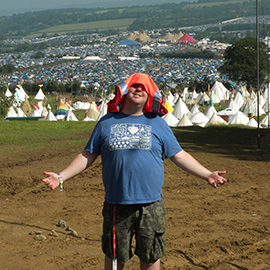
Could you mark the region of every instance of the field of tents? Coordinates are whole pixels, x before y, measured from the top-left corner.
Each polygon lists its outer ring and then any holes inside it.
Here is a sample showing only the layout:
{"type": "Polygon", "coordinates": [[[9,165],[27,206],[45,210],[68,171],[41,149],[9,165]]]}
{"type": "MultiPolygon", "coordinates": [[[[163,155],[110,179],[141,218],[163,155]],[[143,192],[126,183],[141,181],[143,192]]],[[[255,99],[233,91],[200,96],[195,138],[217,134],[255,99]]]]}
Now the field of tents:
{"type": "MultiPolygon", "coordinates": [[[[212,125],[243,125],[252,128],[269,128],[270,123],[269,116],[270,101],[269,100],[269,86],[260,92],[259,96],[253,91],[249,93],[245,87],[240,88],[236,91],[230,91],[220,82],[216,81],[208,92],[204,92],[196,93],[196,89],[190,92],[186,87],[182,93],[175,92],[174,94],[170,91],[165,95],[164,102],[169,112],[163,117],[170,127],[185,126],[193,126],[208,127],[212,125]],[[257,121],[259,118],[259,125],[257,121]]],[[[12,95],[8,88],[5,94],[8,97],[14,97],[14,105],[10,107],[5,118],[7,120],[31,120],[35,119],[39,120],[54,121],[62,120],[67,121],[97,121],[107,113],[107,102],[113,98],[115,94],[111,94],[95,100],[87,98],[73,102],[67,98],[53,97],[54,102],[44,94],[41,87],[32,100],[32,107],[29,102],[27,94],[19,84],[12,95]]]]}

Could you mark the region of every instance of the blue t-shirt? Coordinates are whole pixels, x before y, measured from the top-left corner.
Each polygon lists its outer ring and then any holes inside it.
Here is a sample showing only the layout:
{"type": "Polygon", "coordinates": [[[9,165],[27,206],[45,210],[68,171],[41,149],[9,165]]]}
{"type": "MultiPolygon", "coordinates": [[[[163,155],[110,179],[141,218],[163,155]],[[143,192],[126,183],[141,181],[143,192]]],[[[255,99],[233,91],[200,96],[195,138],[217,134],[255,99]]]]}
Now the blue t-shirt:
{"type": "Polygon", "coordinates": [[[170,128],[164,120],[158,116],[149,113],[136,116],[127,115],[121,112],[109,113],[102,117],[96,125],[90,138],[85,148],[89,152],[96,155],[101,155],[103,168],[102,169],[104,189],[105,189],[105,201],[114,204],[133,204],[148,203],[160,200],[162,193],[162,188],[164,180],[164,174],[163,159],[170,157],[182,150],[179,144],[170,128]]]}

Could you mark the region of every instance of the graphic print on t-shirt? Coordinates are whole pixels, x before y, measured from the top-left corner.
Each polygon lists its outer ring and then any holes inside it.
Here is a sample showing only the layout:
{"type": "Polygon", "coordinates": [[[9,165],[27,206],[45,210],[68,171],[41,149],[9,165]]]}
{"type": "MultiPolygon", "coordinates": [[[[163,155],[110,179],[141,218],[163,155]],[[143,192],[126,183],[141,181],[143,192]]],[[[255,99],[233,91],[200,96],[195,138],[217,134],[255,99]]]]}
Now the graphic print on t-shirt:
{"type": "Polygon", "coordinates": [[[133,149],[150,150],[151,148],[151,126],[142,124],[135,124],[124,123],[120,124],[116,124],[111,126],[110,134],[109,143],[110,150],[133,149]]]}

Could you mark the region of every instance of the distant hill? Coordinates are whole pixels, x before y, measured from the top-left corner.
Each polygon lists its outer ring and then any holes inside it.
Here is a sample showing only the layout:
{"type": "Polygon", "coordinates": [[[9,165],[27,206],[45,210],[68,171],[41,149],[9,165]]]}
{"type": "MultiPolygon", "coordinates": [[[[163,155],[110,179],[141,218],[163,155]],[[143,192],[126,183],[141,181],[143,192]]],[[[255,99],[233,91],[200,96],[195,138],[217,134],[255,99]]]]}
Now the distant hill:
{"type": "Polygon", "coordinates": [[[20,14],[28,12],[33,12],[47,10],[56,9],[79,8],[87,9],[94,8],[102,8],[106,9],[111,8],[128,7],[136,5],[136,6],[159,5],[159,4],[170,3],[192,2],[195,0],[137,0],[135,4],[134,1],[128,0],[75,0],[77,1],[71,0],[48,0],[44,1],[40,0],[30,0],[24,1],[18,0],[8,1],[4,0],[0,0],[1,9],[0,10],[0,16],[9,16],[15,14],[20,14]]]}
{"type": "MultiPolygon", "coordinates": [[[[116,8],[74,9],[60,9],[31,12],[20,14],[15,14],[11,16],[0,17],[0,39],[25,37],[32,35],[55,35],[73,33],[79,33],[86,34],[95,31],[101,31],[113,29],[134,31],[139,30],[165,28],[176,28],[217,23],[242,17],[255,16],[255,0],[231,0],[227,1],[215,0],[200,0],[196,2],[169,3],[152,6],[139,6],[116,8]]],[[[263,0],[263,5],[260,9],[260,13],[264,15],[270,15],[270,0],[263,0]]]]}

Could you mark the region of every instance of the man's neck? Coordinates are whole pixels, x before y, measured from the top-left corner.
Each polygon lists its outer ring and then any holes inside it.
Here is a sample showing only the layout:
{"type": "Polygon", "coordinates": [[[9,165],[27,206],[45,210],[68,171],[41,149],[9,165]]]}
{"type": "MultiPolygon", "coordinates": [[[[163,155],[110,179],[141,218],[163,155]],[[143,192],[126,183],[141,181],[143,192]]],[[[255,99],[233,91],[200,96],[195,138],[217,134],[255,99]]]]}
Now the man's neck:
{"type": "Polygon", "coordinates": [[[125,104],[121,111],[126,114],[129,115],[140,115],[144,114],[144,107],[138,106],[132,105],[134,106],[129,106],[126,104],[125,104]]]}

